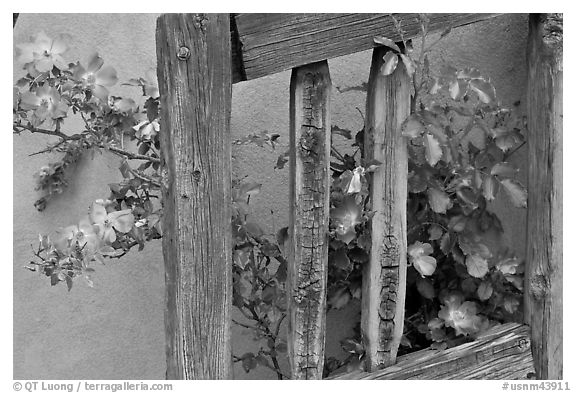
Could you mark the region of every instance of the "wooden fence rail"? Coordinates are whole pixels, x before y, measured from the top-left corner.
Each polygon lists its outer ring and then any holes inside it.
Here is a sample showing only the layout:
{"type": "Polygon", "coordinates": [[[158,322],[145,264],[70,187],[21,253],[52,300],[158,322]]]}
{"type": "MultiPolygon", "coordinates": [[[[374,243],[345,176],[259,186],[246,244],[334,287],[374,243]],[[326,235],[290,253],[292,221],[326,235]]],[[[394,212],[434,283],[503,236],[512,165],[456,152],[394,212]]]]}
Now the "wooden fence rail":
{"type": "Polygon", "coordinates": [[[415,352],[399,357],[395,365],[375,372],[356,371],[335,376],[329,379],[341,379],[432,380],[455,379],[480,379],[487,380],[502,379],[506,380],[525,379],[534,375],[534,367],[532,359],[530,340],[530,332],[528,326],[509,323],[492,328],[472,342],[464,344],[442,351],[426,349],[415,352]]]}

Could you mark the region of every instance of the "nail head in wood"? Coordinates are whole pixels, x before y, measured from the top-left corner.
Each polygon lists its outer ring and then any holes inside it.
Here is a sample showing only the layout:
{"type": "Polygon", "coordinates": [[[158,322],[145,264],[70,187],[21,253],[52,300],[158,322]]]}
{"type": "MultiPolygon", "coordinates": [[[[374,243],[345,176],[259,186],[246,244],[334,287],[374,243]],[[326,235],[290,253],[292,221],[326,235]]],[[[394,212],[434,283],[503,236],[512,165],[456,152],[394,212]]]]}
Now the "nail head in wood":
{"type": "Polygon", "coordinates": [[[177,52],[177,57],[181,60],[185,61],[189,58],[191,53],[189,48],[185,46],[180,46],[177,52]]]}

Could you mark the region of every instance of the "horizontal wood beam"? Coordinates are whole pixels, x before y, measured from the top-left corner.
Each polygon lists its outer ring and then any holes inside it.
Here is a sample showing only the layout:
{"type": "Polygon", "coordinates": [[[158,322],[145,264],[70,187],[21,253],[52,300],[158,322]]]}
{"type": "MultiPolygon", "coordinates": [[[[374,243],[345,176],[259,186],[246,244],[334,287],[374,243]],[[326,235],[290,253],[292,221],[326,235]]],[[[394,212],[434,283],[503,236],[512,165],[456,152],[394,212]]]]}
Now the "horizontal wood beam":
{"type": "Polygon", "coordinates": [[[426,349],[399,357],[396,365],[371,373],[358,371],[342,374],[329,379],[415,380],[472,379],[510,380],[517,379],[527,379],[528,373],[534,373],[533,360],[530,345],[530,334],[528,326],[512,323],[508,323],[491,328],[476,340],[444,351],[437,351],[426,349]]]}
{"type": "MultiPolygon", "coordinates": [[[[233,83],[254,79],[308,64],[374,48],[374,36],[385,36],[396,41],[402,40],[395,26],[394,19],[400,21],[404,34],[404,39],[412,39],[421,35],[418,14],[332,14],[233,14],[231,24],[232,30],[232,63],[233,83]]],[[[430,14],[429,33],[442,32],[447,28],[461,26],[492,18],[498,14],[438,14],[430,14]]]]}

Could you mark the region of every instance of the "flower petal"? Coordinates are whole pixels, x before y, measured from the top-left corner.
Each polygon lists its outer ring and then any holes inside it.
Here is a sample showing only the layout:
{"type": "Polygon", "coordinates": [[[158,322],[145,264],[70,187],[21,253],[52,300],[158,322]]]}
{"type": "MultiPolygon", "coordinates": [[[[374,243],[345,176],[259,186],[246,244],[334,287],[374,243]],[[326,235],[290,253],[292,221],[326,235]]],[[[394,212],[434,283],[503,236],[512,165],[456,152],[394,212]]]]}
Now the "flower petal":
{"type": "Polygon", "coordinates": [[[35,109],[39,106],[41,102],[41,98],[37,96],[37,95],[30,92],[25,92],[21,95],[20,104],[21,108],[25,110],[30,110],[35,109]]]}
{"type": "Polygon", "coordinates": [[[93,224],[103,224],[107,217],[107,213],[105,208],[101,205],[96,203],[93,203],[89,211],[89,217],[93,224]]]}
{"type": "Polygon", "coordinates": [[[87,66],[86,71],[89,73],[93,73],[97,71],[102,67],[103,63],[103,59],[99,56],[97,52],[92,52],[88,57],[86,62],[87,66]]]}
{"type": "Polygon", "coordinates": [[[117,73],[113,67],[109,66],[105,66],[98,71],[95,76],[96,81],[94,82],[98,85],[102,85],[105,86],[110,87],[116,84],[118,80],[117,73]]]}
{"type": "Polygon", "coordinates": [[[109,227],[111,228],[108,228],[104,229],[103,238],[104,242],[108,244],[115,242],[116,238],[116,234],[113,228],[109,227]]]}
{"type": "Polygon", "coordinates": [[[23,43],[25,44],[20,44],[16,46],[18,50],[19,54],[17,60],[18,62],[25,63],[29,63],[33,61],[34,59],[34,48],[35,48],[34,44],[30,43],[23,43]]]}
{"type": "Polygon", "coordinates": [[[122,233],[126,233],[130,231],[134,224],[134,217],[130,210],[125,210],[111,213],[109,216],[113,223],[113,227],[117,230],[122,233]]]}
{"type": "Polygon", "coordinates": [[[46,72],[50,71],[53,67],[53,62],[51,58],[49,57],[45,57],[36,62],[35,67],[37,71],[42,72],[46,72]]]}
{"type": "Polygon", "coordinates": [[[54,39],[52,42],[51,53],[55,55],[61,54],[65,52],[67,50],[67,46],[65,42],[63,40],[59,39],[54,39]]]}
{"type": "Polygon", "coordinates": [[[108,97],[109,93],[107,89],[103,86],[99,85],[96,85],[93,89],[92,91],[93,95],[100,99],[101,101],[106,102],[107,102],[108,97]]]}
{"type": "Polygon", "coordinates": [[[66,70],[68,69],[68,65],[62,56],[61,56],[57,54],[52,56],[53,63],[58,69],[62,70],[66,70]]]}

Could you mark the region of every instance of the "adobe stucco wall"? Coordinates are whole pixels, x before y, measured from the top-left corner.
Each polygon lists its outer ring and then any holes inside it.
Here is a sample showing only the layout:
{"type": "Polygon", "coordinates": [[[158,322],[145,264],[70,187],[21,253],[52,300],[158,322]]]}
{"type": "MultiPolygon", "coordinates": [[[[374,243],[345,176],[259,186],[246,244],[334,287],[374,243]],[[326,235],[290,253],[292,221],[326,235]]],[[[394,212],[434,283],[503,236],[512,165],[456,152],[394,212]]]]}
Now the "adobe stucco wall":
{"type": "MultiPolygon", "coordinates": [[[[106,184],[118,178],[117,161],[106,154],[84,159],[77,167],[75,178],[67,192],[52,202],[42,214],[34,210],[33,203],[37,197],[32,176],[50,157],[28,155],[43,148],[44,138],[23,135],[14,138],[13,274],[14,278],[13,324],[14,328],[14,379],[163,379],[165,366],[163,320],[163,267],[159,242],[148,245],[144,251],[98,267],[94,276],[95,288],[89,288],[80,279],[70,293],[64,285],[50,287],[49,281],[22,268],[31,258],[30,244],[35,244],[39,232],[46,233],[78,221],[94,199],[108,196],[106,184]]],[[[233,96],[232,131],[235,138],[262,130],[280,133],[282,145],[276,152],[252,147],[235,147],[233,165],[236,174],[264,183],[263,192],[253,199],[256,220],[265,223],[266,231],[273,232],[286,224],[288,182],[286,170],[273,171],[276,156],[287,146],[289,71],[279,74],[234,85],[233,96]]],[[[68,60],[83,58],[91,48],[97,49],[106,62],[116,68],[121,81],[143,75],[147,69],[155,67],[155,14],[21,14],[14,31],[14,43],[21,43],[42,29],[50,36],[70,34],[68,60]]],[[[489,21],[456,29],[436,48],[432,62],[446,60],[460,66],[476,66],[493,79],[503,102],[507,104],[523,99],[526,74],[524,49],[527,30],[526,15],[505,15],[489,21]]],[[[343,87],[357,85],[367,80],[371,53],[369,51],[329,61],[333,85],[343,87]]],[[[334,91],[333,122],[342,127],[359,131],[362,120],[355,107],[364,108],[364,94],[356,92],[341,94],[334,91]]],[[[504,224],[512,245],[523,255],[522,249],[525,233],[524,211],[519,211],[504,203],[493,208],[506,215],[504,224]]],[[[349,321],[358,311],[351,308],[329,315],[328,353],[334,355],[339,354],[338,339],[349,332],[349,321]]],[[[235,354],[258,349],[248,333],[234,329],[235,354]]],[[[261,370],[247,375],[237,366],[235,378],[274,378],[270,372],[261,370]]],[[[116,94],[134,94],[135,90],[117,86],[116,94]]],[[[20,64],[14,64],[14,81],[21,75],[20,64]]],[[[526,158],[521,151],[514,159],[522,161],[526,158]]]]}

